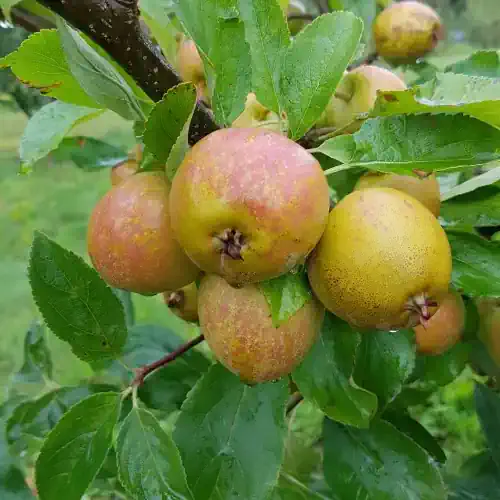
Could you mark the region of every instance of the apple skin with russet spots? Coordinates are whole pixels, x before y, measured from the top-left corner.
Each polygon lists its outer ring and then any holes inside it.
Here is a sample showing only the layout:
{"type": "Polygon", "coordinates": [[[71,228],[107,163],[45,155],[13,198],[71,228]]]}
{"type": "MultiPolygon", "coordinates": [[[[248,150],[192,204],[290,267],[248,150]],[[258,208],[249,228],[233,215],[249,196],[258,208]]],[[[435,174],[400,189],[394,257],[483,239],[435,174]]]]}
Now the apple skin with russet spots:
{"type": "Polygon", "coordinates": [[[232,128],[214,132],[195,145],[184,159],[173,180],[170,201],[170,211],[175,235],[187,254],[203,271],[220,275],[234,285],[239,285],[271,279],[289,271],[304,260],[316,245],[325,229],[329,210],[329,190],[324,174],[317,160],[302,147],[282,135],[272,131],[250,128],[232,128]]]}

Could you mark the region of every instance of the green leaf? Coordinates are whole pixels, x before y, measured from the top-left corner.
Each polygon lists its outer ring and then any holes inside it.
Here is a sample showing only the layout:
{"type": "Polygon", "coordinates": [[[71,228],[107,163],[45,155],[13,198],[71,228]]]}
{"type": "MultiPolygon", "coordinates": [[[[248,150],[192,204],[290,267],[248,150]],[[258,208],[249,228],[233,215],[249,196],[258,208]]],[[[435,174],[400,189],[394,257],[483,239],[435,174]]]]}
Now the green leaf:
{"type": "Polygon", "coordinates": [[[434,436],[428,432],[426,428],[417,421],[412,418],[405,412],[385,412],[382,418],[390,423],[401,432],[407,436],[429,453],[430,456],[439,463],[444,464],[447,459],[446,455],[434,436]]]}
{"type": "Polygon", "coordinates": [[[452,282],[455,288],[472,297],[487,296],[500,297],[500,246],[473,234],[458,232],[448,232],[447,235],[451,246],[453,261],[452,282]]]}
{"type": "Polygon", "coordinates": [[[287,474],[307,484],[311,482],[312,478],[312,474],[318,470],[321,460],[321,450],[315,445],[322,437],[324,414],[311,402],[304,400],[297,406],[290,415],[288,424],[289,428],[285,446],[285,457],[281,469],[281,474],[287,474]]]}
{"type": "Polygon", "coordinates": [[[42,324],[34,322],[28,330],[25,336],[24,343],[24,359],[21,368],[15,373],[11,375],[9,382],[9,394],[10,398],[14,394],[25,394],[29,396],[39,394],[40,390],[45,386],[46,380],[52,378],[52,363],[51,354],[46,343],[44,328],[42,324]]]}
{"type": "Polygon", "coordinates": [[[476,384],[475,391],[475,399],[477,411],[487,442],[489,450],[494,461],[499,468],[500,466],[500,443],[498,438],[500,422],[500,395],[484,385],[480,384],[476,384]]]}
{"type": "Polygon", "coordinates": [[[401,391],[403,385],[411,374],[415,365],[414,333],[410,330],[402,330],[395,332],[383,332],[379,331],[363,332],[361,342],[355,364],[354,378],[359,385],[377,395],[380,410],[392,401],[401,391]]]}
{"type": "Polygon", "coordinates": [[[87,386],[65,387],[49,392],[37,399],[23,402],[14,409],[7,423],[6,430],[6,435],[10,445],[15,445],[16,454],[21,455],[26,448],[27,444],[23,438],[27,436],[43,439],[47,434],[57,423],[70,407],[93,394],[101,392],[106,392],[114,390],[113,386],[105,385],[85,385],[87,386]]]}
{"type": "Polygon", "coordinates": [[[151,112],[146,123],[143,136],[144,144],[159,162],[166,164],[167,175],[171,181],[176,171],[189,147],[188,142],[189,125],[196,105],[196,89],[192,83],[185,83],[171,88],[155,106],[151,112]]]}
{"type": "Polygon", "coordinates": [[[496,167],[491,169],[464,182],[444,192],[441,196],[441,201],[446,201],[452,198],[472,192],[482,187],[488,186],[497,182],[500,181],[500,167],[496,167]]]}
{"type": "Polygon", "coordinates": [[[312,150],[329,156],[351,167],[362,167],[372,170],[391,173],[410,173],[415,169],[426,171],[437,171],[455,169],[466,166],[485,164],[500,157],[500,131],[476,120],[464,116],[430,115],[398,116],[367,120],[356,134],[338,136],[326,141],[319,147],[312,150]]]}
{"type": "Polygon", "coordinates": [[[214,67],[215,75],[215,83],[212,104],[217,122],[223,125],[230,125],[244,109],[246,97],[251,90],[251,65],[249,48],[244,38],[244,25],[239,19],[219,19],[218,21],[214,44],[210,52],[210,58],[214,67]]]}
{"type": "MultiPolygon", "coordinates": [[[[203,373],[207,371],[210,365],[209,361],[199,352],[195,350],[190,350],[177,359],[175,363],[171,363],[156,371],[149,376],[139,390],[139,396],[149,407],[165,411],[173,411],[180,408],[187,394],[203,373]]],[[[140,367],[155,361],[180,347],[185,342],[170,330],[159,326],[147,325],[138,325],[130,329],[126,344],[123,349],[123,355],[124,363],[131,369],[140,367]]]]}
{"type": "Polygon", "coordinates": [[[16,77],[26,84],[39,90],[46,95],[74,105],[97,108],[103,107],[84,91],[69,69],[61,43],[59,33],[55,30],[49,30],[45,29],[31,35],[17,50],[0,60],[0,67],[10,67],[16,77]]]}
{"type": "Polygon", "coordinates": [[[214,365],[189,394],[183,406],[174,431],[174,438],[180,451],[186,471],[188,483],[196,500],[223,498],[246,498],[254,500],[263,500],[268,498],[276,483],[283,456],[286,429],[284,407],[288,394],[286,380],[249,387],[241,383],[238,378],[219,365],[214,365]]]}
{"type": "Polygon", "coordinates": [[[61,142],[74,126],[85,121],[92,119],[100,115],[103,111],[92,108],[76,106],[59,101],[56,101],[46,105],[36,112],[30,119],[23,133],[20,143],[20,158],[23,164],[30,166],[40,159],[44,157],[59,146],[61,142]]]}
{"type": "Polygon", "coordinates": [[[488,476],[482,476],[478,478],[454,479],[456,480],[450,482],[451,488],[449,494],[449,500],[496,500],[498,497],[500,489],[500,482],[497,476],[493,474],[488,476]]]}
{"type": "Polygon", "coordinates": [[[1,500],[35,500],[34,496],[31,492],[26,483],[23,474],[20,469],[17,461],[10,455],[8,446],[5,440],[5,414],[4,416],[5,406],[0,408],[0,496],[1,500]]]}
{"type": "Polygon", "coordinates": [[[185,500],[193,498],[187,485],[185,473],[178,450],[175,444],[162,428],[154,416],[145,410],[134,407],[121,425],[116,444],[118,466],[120,481],[134,499],[160,499],[185,500]]]}
{"type": "Polygon", "coordinates": [[[369,43],[372,37],[372,26],[377,13],[377,4],[376,0],[342,0],[343,5],[343,9],[351,12],[358,17],[362,19],[364,28],[362,40],[365,44],[369,43]]]}
{"type": "Polygon", "coordinates": [[[114,288],[112,290],[119,299],[123,307],[126,321],[127,328],[134,326],[135,322],[135,309],[132,297],[132,293],[128,291],[114,288]]]}
{"type": "Polygon", "coordinates": [[[464,343],[458,343],[443,354],[431,356],[421,355],[417,356],[416,363],[416,367],[413,376],[421,382],[425,383],[432,387],[444,386],[452,382],[461,374],[467,365],[469,357],[470,346],[464,343]]]}
{"type": "Polygon", "coordinates": [[[121,395],[114,393],[101,393],[89,397],[72,407],[61,419],[46,439],[36,463],[36,482],[39,495],[41,500],[80,500],[101,467],[111,447],[113,430],[118,420],[121,406],[121,395]]]}
{"type": "Polygon", "coordinates": [[[361,341],[361,335],[352,329],[348,324],[331,314],[327,312],[323,325],[321,335],[304,360],[294,371],[292,375],[294,381],[305,398],[315,402],[320,409],[329,417],[340,422],[359,427],[368,427],[370,421],[377,409],[377,399],[376,395],[356,385],[352,377],[355,364],[356,353],[361,341]]]}
{"type": "Polygon", "coordinates": [[[66,57],[71,71],[80,84],[84,91],[103,107],[110,109],[125,118],[131,120],[144,118],[144,113],[137,97],[126,81],[110,62],[100,55],[73,29],[60,18],[57,18],[57,25],[66,57]]]}
{"type": "Polygon", "coordinates": [[[443,482],[436,466],[424,450],[389,423],[382,421],[374,421],[369,430],[353,429],[327,419],[325,423],[324,434],[325,443],[324,450],[324,470],[326,480],[338,498],[352,499],[359,498],[374,500],[445,500],[447,496],[443,482]]]}
{"type": "Polygon", "coordinates": [[[207,2],[203,0],[193,0],[189,2],[175,0],[176,12],[189,36],[194,40],[203,57],[208,74],[210,88],[213,88],[213,107],[216,119],[219,123],[228,125],[240,114],[244,107],[245,99],[251,88],[251,77],[250,50],[244,38],[244,27],[239,18],[237,7],[237,0],[226,0],[222,2],[207,2]]]}
{"type": "Polygon", "coordinates": [[[437,75],[435,79],[419,87],[404,91],[379,91],[376,103],[370,116],[388,116],[401,114],[432,113],[462,114],[470,116],[496,127],[500,127],[500,87],[496,79],[478,77],[449,73],[437,75]]]}
{"type": "Polygon", "coordinates": [[[10,14],[11,8],[17,4],[22,0],[0,0],[0,8],[3,13],[4,16],[8,19],[10,18],[10,14]]]}
{"type": "Polygon", "coordinates": [[[306,485],[291,475],[282,473],[280,475],[278,485],[274,491],[272,498],[272,500],[328,500],[331,498],[313,490],[307,485],[306,485]]]}
{"type": "Polygon", "coordinates": [[[127,72],[124,68],[117,63],[103,48],[81,31],[79,34],[86,44],[102,58],[110,64],[126,83],[138,100],[141,108],[143,112],[143,116],[141,116],[141,120],[144,120],[147,115],[149,115],[154,103],[150,97],[146,93],[127,72]]]}
{"type": "Polygon", "coordinates": [[[43,234],[36,232],[30,255],[29,277],[35,301],[47,324],[54,334],[71,345],[73,352],[84,361],[99,361],[117,358],[126,340],[127,332],[122,304],[99,276],[95,270],[90,267],[78,256],[63,248],[43,234]]]}
{"type": "Polygon", "coordinates": [[[320,16],[300,32],[293,41],[285,55],[280,81],[280,85],[282,100],[282,106],[288,117],[290,134],[292,139],[298,139],[315,123],[323,111],[340,80],[344,71],[355,53],[362,33],[363,25],[361,20],[348,12],[337,12],[320,16]]]}
{"type": "Polygon", "coordinates": [[[480,50],[464,60],[452,64],[445,69],[446,72],[493,78],[500,78],[500,58],[498,52],[493,50],[480,50]]]}
{"type": "Polygon", "coordinates": [[[496,226],[500,225],[500,186],[486,186],[444,202],[441,206],[440,216],[440,220],[444,226],[468,229],[474,227],[481,227],[496,226]]]}
{"type": "Polygon", "coordinates": [[[448,481],[452,488],[449,498],[455,500],[497,500],[500,489],[499,471],[488,450],[483,452],[468,459],[461,468],[457,477],[449,477],[448,481]]]}
{"type": "Polygon", "coordinates": [[[72,161],[76,166],[85,170],[93,170],[113,167],[122,162],[126,161],[128,157],[127,152],[122,148],[110,144],[95,138],[82,136],[67,137],[62,140],[58,147],[53,153],[54,158],[58,161],[72,161]]]}
{"type": "Polygon", "coordinates": [[[406,411],[408,407],[413,406],[424,404],[429,398],[435,390],[434,388],[405,386],[403,389],[393,402],[389,405],[388,410],[393,411],[406,411]]]}
{"type": "Polygon", "coordinates": [[[468,458],[462,465],[459,472],[464,477],[475,477],[486,474],[498,474],[498,468],[493,459],[489,450],[485,450],[468,458]]]}
{"type": "Polygon", "coordinates": [[[280,112],[280,76],[284,54],[290,43],[290,35],[287,23],[277,0],[239,0],[240,12],[245,25],[245,36],[250,47],[251,61],[252,88],[261,104],[275,112],[280,112]]]}
{"type": "Polygon", "coordinates": [[[301,271],[297,273],[288,273],[277,278],[259,283],[262,291],[269,305],[274,326],[278,327],[290,318],[310,300],[312,299],[312,292],[309,285],[305,271],[301,271]]]}
{"type": "Polygon", "coordinates": [[[214,41],[218,18],[227,19],[233,19],[238,17],[237,0],[225,0],[217,2],[202,0],[173,0],[175,11],[189,37],[193,39],[204,56],[207,57],[214,46],[214,41]]]}
{"type": "Polygon", "coordinates": [[[139,5],[142,17],[149,28],[154,38],[159,45],[163,53],[171,65],[175,65],[176,61],[177,47],[177,41],[176,36],[179,32],[169,15],[173,10],[173,2],[170,6],[168,2],[160,2],[157,0],[140,0],[139,5]]]}

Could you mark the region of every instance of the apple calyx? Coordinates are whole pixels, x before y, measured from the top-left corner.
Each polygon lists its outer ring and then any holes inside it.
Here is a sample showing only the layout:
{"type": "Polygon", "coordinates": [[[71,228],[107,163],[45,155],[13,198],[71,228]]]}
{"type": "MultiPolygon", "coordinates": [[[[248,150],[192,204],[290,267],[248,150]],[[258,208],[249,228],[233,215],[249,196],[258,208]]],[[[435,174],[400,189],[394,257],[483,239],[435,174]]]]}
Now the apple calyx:
{"type": "Polygon", "coordinates": [[[408,327],[413,327],[421,324],[425,328],[432,315],[430,308],[438,307],[438,303],[435,301],[430,299],[426,293],[421,293],[409,298],[404,309],[410,312],[410,316],[408,322],[408,327]]]}
{"type": "Polygon", "coordinates": [[[173,292],[168,296],[168,298],[166,302],[168,307],[171,308],[177,308],[182,306],[184,302],[185,298],[185,293],[181,290],[173,292]]]}
{"type": "Polygon", "coordinates": [[[228,228],[223,230],[220,234],[214,236],[214,247],[224,256],[228,256],[234,260],[243,260],[241,253],[245,245],[244,242],[244,237],[242,233],[235,229],[228,228]]]}

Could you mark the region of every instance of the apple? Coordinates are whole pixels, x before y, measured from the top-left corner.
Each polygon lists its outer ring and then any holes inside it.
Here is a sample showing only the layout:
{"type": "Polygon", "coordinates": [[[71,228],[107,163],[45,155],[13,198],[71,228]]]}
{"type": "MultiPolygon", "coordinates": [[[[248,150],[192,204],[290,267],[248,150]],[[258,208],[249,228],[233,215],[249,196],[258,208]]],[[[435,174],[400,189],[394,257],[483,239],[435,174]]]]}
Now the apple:
{"type": "Polygon", "coordinates": [[[194,41],[189,39],[184,39],[179,42],[177,53],[177,68],[182,80],[187,82],[191,82],[196,86],[198,98],[210,105],[210,98],[208,90],[206,77],[202,59],[194,41]]]}
{"type": "MultiPolygon", "coordinates": [[[[299,0],[290,0],[287,12],[288,16],[298,15],[302,15],[307,14],[307,10],[304,4],[299,0]]],[[[303,29],[306,25],[310,23],[311,21],[307,19],[289,19],[288,22],[290,33],[294,36],[303,29]]]]}
{"type": "Polygon", "coordinates": [[[255,93],[249,93],[247,97],[244,110],[234,121],[231,126],[234,128],[251,128],[260,127],[279,132],[281,132],[281,125],[279,115],[265,107],[257,100],[255,93]]]}
{"type": "Polygon", "coordinates": [[[444,35],[444,30],[442,22],[436,11],[429,6],[416,1],[403,1],[392,4],[381,12],[377,17],[374,23],[373,30],[377,53],[382,57],[397,63],[413,62],[433,50],[439,41],[444,35]]]}
{"type": "Polygon", "coordinates": [[[378,90],[406,90],[406,85],[396,74],[386,69],[371,65],[363,65],[345,74],[331,98],[324,112],[316,123],[316,127],[333,127],[337,129],[342,129],[343,133],[353,133],[361,127],[362,121],[357,119],[358,115],[369,112],[372,108],[376,100],[378,90]]]}
{"type": "Polygon", "coordinates": [[[480,320],[479,337],[486,346],[491,357],[497,366],[500,366],[500,299],[484,297],[482,298],[476,299],[476,305],[478,309],[480,320]]]}

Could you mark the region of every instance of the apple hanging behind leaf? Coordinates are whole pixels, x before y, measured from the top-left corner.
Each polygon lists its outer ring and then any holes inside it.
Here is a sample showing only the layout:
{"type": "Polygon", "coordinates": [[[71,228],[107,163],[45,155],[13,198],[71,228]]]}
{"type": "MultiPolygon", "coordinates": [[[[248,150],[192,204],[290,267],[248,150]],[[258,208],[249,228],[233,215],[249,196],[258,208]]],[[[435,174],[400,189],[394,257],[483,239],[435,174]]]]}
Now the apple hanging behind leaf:
{"type": "Polygon", "coordinates": [[[323,113],[315,125],[319,127],[332,127],[346,133],[356,132],[361,126],[362,120],[357,119],[359,115],[370,111],[375,103],[378,90],[406,90],[406,85],[396,74],[386,69],[371,65],[363,65],[345,74],[323,113]]]}
{"type": "Polygon", "coordinates": [[[234,121],[231,126],[234,128],[251,128],[260,127],[277,132],[281,132],[281,125],[279,116],[262,105],[257,99],[255,93],[249,93],[247,97],[244,110],[234,121]]]}

